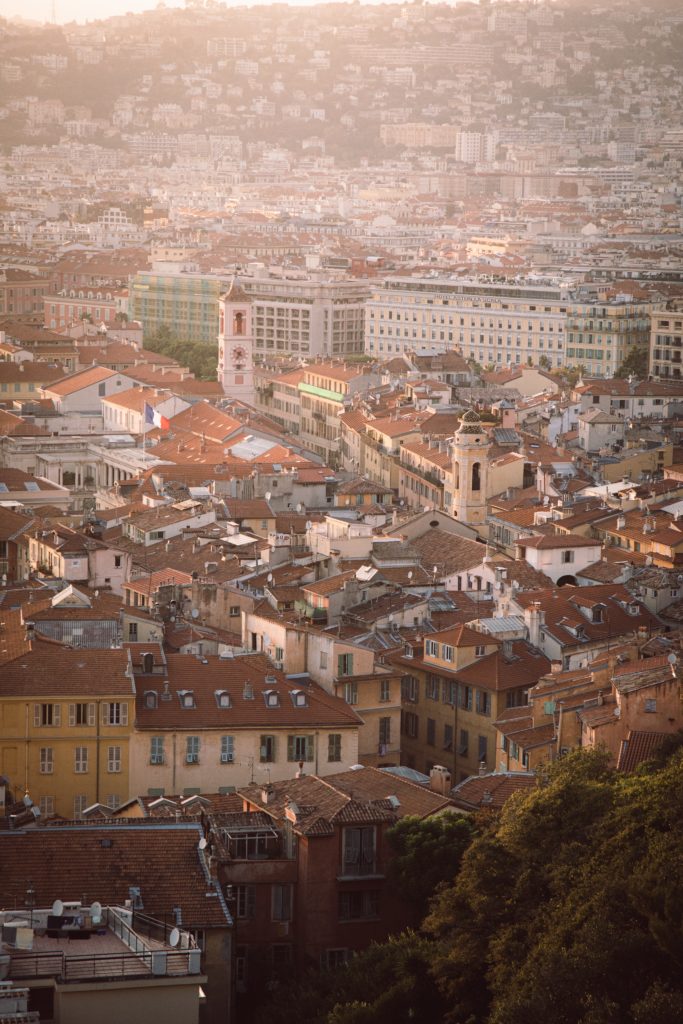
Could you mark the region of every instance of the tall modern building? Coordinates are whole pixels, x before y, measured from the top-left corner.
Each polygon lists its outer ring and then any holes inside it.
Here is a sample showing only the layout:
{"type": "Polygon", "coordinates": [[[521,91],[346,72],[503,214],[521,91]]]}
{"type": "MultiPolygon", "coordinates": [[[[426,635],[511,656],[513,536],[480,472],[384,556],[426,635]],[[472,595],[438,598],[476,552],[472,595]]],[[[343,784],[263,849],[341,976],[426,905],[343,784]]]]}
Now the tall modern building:
{"type": "MultiPolygon", "coordinates": [[[[240,276],[241,286],[253,301],[252,324],[255,355],[287,355],[330,358],[362,353],[364,348],[365,304],[369,289],[367,283],[351,279],[310,277],[299,279],[264,275],[260,276],[240,276]]],[[[193,273],[176,268],[137,273],[131,280],[130,293],[131,317],[142,322],[146,337],[152,334],[164,324],[181,340],[214,343],[219,331],[219,297],[230,288],[231,276],[193,273]]]]}

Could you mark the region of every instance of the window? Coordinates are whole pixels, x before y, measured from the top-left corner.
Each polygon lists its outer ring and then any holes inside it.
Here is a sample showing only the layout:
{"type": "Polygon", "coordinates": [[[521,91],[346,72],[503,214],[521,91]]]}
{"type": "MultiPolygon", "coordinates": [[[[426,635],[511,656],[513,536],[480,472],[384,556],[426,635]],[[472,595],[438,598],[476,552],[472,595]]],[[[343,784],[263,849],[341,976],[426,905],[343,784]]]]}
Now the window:
{"type": "Polygon", "coordinates": [[[335,948],[323,951],[320,956],[320,964],[322,970],[335,970],[347,963],[349,955],[347,948],[335,948]]]}
{"type": "Polygon", "coordinates": [[[419,687],[418,678],[411,676],[406,676],[402,678],[401,687],[401,695],[403,700],[415,703],[418,701],[419,693],[419,687]]]}
{"type": "Polygon", "coordinates": [[[121,746],[108,746],[107,767],[107,771],[110,773],[117,773],[121,771],[121,746]]]}
{"type": "Polygon", "coordinates": [[[305,761],[310,762],[314,760],[314,737],[311,735],[290,735],[287,739],[287,760],[291,762],[305,761]]]}
{"type": "Polygon", "coordinates": [[[430,700],[438,701],[440,694],[440,681],[438,676],[428,673],[426,678],[425,693],[426,698],[430,700]]]}
{"type": "Polygon", "coordinates": [[[41,727],[52,726],[59,727],[61,723],[61,704],[43,703],[41,704],[34,704],[34,727],[41,727]]]}
{"type": "Polygon", "coordinates": [[[88,747],[79,746],[74,749],[74,771],[77,773],[87,773],[88,769],[88,747]]]}
{"type": "Polygon", "coordinates": [[[429,746],[434,746],[436,741],[436,722],[433,718],[428,718],[427,720],[426,741],[429,746]]]}
{"type": "Polygon", "coordinates": [[[186,764],[199,764],[200,737],[196,736],[188,736],[186,739],[186,764]]]}
{"type": "Polygon", "coordinates": [[[133,641],[137,641],[138,633],[138,628],[137,623],[131,622],[128,624],[129,640],[133,641]]]}
{"type": "Polygon", "coordinates": [[[438,657],[439,653],[439,644],[436,642],[428,639],[425,643],[425,653],[430,656],[438,657]]]}
{"type": "Polygon", "coordinates": [[[95,703],[74,703],[68,705],[69,711],[69,726],[91,726],[95,725],[95,703]]]}
{"type": "Polygon", "coordinates": [[[106,805],[111,809],[116,810],[120,805],[120,794],[109,794],[106,798],[106,805]]]}
{"type": "Polygon", "coordinates": [[[118,555],[114,555],[114,567],[116,568],[120,568],[122,564],[122,556],[118,555]]]}
{"type": "Polygon", "coordinates": [[[452,645],[443,644],[442,646],[441,655],[442,659],[448,662],[453,662],[454,658],[454,649],[452,645]]]}
{"type": "Polygon", "coordinates": [[[164,762],[164,737],[155,736],[157,737],[151,737],[150,746],[150,764],[155,765],[162,765],[164,762]]]}
{"type": "Polygon", "coordinates": [[[563,550],[562,553],[562,564],[569,564],[574,562],[574,550],[563,550]]]}
{"type": "Polygon", "coordinates": [[[419,717],[414,713],[407,711],[402,711],[401,714],[402,732],[410,738],[417,738],[419,726],[419,717]]]}
{"type": "Polygon", "coordinates": [[[328,734],[328,762],[341,762],[341,741],[342,739],[341,734],[328,734]]]}
{"type": "Polygon", "coordinates": [[[41,817],[46,818],[54,815],[54,811],[55,801],[54,796],[41,796],[39,802],[39,808],[41,813],[41,817]]]}
{"type": "Polygon", "coordinates": [[[457,699],[458,689],[458,685],[456,682],[449,680],[442,680],[442,700],[444,704],[454,706],[457,699]]]}
{"type": "Polygon", "coordinates": [[[74,797],[74,818],[77,819],[81,818],[83,812],[88,805],[87,800],[87,794],[81,794],[74,797]]]}
{"type": "Polygon", "coordinates": [[[340,654],[338,657],[338,667],[337,674],[339,677],[353,675],[353,654],[340,654]]]}
{"type": "Polygon", "coordinates": [[[40,774],[51,774],[54,770],[54,752],[52,747],[40,747],[40,774]]]}
{"type": "Polygon", "coordinates": [[[379,702],[386,702],[390,701],[390,684],[389,680],[380,680],[379,691],[379,702]]]}
{"type": "Polygon", "coordinates": [[[273,735],[261,735],[260,740],[260,763],[271,763],[276,761],[276,737],[273,735]]]}
{"type": "Polygon", "coordinates": [[[481,657],[485,655],[485,649],[486,651],[485,645],[479,645],[475,647],[475,657],[481,657]]]}
{"type": "Polygon", "coordinates": [[[476,694],[476,712],[483,715],[491,715],[491,694],[487,691],[477,689],[476,694]]]}
{"type": "Polygon", "coordinates": [[[229,606],[229,617],[240,617],[240,606],[229,606]]]}
{"type": "Polygon", "coordinates": [[[251,885],[238,885],[235,890],[236,917],[239,919],[253,919],[255,915],[255,886],[251,885]]]}
{"type": "Polygon", "coordinates": [[[388,747],[391,741],[391,718],[387,716],[379,718],[379,743],[381,747],[388,747]]]}
{"type": "Polygon", "coordinates": [[[344,875],[353,875],[357,876],[375,874],[375,826],[366,826],[364,827],[348,827],[343,829],[343,865],[342,870],[344,875]]]}
{"type": "Polygon", "coordinates": [[[469,744],[469,734],[467,729],[461,729],[459,735],[458,754],[461,756],[467,756],[469,744]]]}
{"type": "Polygon", "coordinates": [[[446,751],[452,751],[453,747],[453,737],[454,733],[453,726],[445,723],[444,728],[444,734],[443,749],[446,751]]]}
{"type": "Polygon", "coordinates": [[[644,708],[645,712],[649,713],[653,713],[657,711],[657,703],[656,699],[646,699],[644,708]]]}
{"type": "Polygon", "coordinates": [[[358,690],[357,683],[353,682],[344,684],[344,698],[347,704],[358,704],[358,690]]]}
{"type": "Polygon", "coordinates": [[[327,652],[321,650],[320,655],[320,670],[327,670],[327,652]]]}
{"type": "Polygon", "coordinates": [[[288,884],[274,884],[272,887],[272,920],[277,921],[291,921],[291,886],[288,884]]]}
{"type": "Polygon", "coordinates": [[[478,740],[478,758],[479,762],[486,763],[487,759],[487,748],[488,744],[486,736],[479,735],[478,740]]]}
{"type": "Polygon", "coordinates": [[[349,921],[378,918],[379,914],[379,890],[372,890],[344,892],[339,893],[339,921],[349,921]]]}
{"type": "Polygon", "coordinates": [[[116,726],[127,725],[128,721],[128,705],[124,702],[104,702],[102,705],[102,725],[116,726]]]}
{"type": "Polygon", "coordinates": [[[223,764],[233,763],[234,759],[234,737],[230,735],[221,736],[220,762],[223,764]]]}
{"type": "Polygon", "coordinates": [[[471,711],[473,706],[473,687],[465,686],[460,688],[459,695],[459,706],[465,710],[471,711]]]}

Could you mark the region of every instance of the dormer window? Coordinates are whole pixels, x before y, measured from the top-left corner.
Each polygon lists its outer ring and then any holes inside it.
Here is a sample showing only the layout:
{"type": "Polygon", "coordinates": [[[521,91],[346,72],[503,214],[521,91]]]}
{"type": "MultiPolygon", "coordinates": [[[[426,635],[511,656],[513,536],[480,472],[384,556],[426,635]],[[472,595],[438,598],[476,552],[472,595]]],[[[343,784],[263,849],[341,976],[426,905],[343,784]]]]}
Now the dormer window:
{"type": "Polygon", "coordinates": [[[231,705],[230,697],[228,692],[223,690],[215,690],[215,696],[217,707],[222,708],[229,708],[231,705]]]}
{"type": "Polygon", "coordinates": [[[267,707],[273,708],[277,708],[279,705],[279,697],[277,692],[272,690],[268,690],[264,692],[264,699],[267,707]]]}
{"type": "Polygon", "coordinates": [[[593,607],[592,612],[592,623],[603,623],[605,620],[605,606],[598,604],[593,607]]]}
{"type": "Polygon", "coordinates": [[[295,707],[307,707],[307,696],[305,692],[300,690],[292,691],[291,696],[292,701],[295,707]]]}
{"type": "Polygon", "coordinates": [[[629,615],[633,616],[637,616],[640,612],[640,606],[634,602],[627,605],[627,610],[629,615]]]}
{"type": "Polygon", "coordinates": [[[413,647],[409,644],[404,644],[404,657],[409,658],[413,658],[413,647]]]}
{"type": "Polygon", "coordinates": [[[156,691],[151,690],[144,693],[144,704],[147,709],[155,709],[157,706],[157,695],[156,691]]]}
{"type": "Polygon", "coordinates": [[[181,707],[188,709],[191,709],[195,707],[194,696],[193,691],[189,690],[178,691],[181,707]]]}
{"type": "Polygon", "coordinates": [[[441,654],[442,659],[448,662],[453,662],[454,658],[454,650],[453,645],[443,644],[441,654]]]}
{"type": "Polygon", "coordinates": [[[486,651],[485,645],[479,645],[475,647],[475,657],[481,657],[485,655],[485,649],[486,651]]]}

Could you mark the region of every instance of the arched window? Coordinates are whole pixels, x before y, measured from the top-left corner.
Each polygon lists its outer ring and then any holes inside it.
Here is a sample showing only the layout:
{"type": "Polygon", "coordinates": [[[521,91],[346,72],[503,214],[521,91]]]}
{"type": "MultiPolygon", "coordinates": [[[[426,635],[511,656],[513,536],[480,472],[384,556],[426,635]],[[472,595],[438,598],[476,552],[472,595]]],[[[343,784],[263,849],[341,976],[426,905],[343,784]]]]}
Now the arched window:
{"type": "Polygon", "coordinates": [[[481,487],[480,466],[480,462],[475,462],[472,467],[472,491],[479,491],[481,487]]]}
{"type": "Polygon", "coordinates": [[[460,472],[459,463],[455,461],[454,466],[454,489],[459,491],[460,485],[460,472]]]}
{"type": "Polygon", "coordinates": [[[244,327],[245,317],[244,313],[239,311],[234,314],[233,323],[233,335],[244,335],[245,331],[244,327]]]}

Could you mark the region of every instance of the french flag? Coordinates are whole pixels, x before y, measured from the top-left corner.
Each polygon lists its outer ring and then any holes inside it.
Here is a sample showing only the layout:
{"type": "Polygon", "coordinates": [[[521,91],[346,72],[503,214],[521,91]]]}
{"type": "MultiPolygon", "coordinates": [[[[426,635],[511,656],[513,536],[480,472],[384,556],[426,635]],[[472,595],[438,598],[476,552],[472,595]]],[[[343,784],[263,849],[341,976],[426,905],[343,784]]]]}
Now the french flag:
{"type": "Polygon", "coordinates": [[[160,414],[156,409],[146,402],[144,405],[144,419],[146,424],[154,426],[164,430],[168,429],[170,425],[169,419],[160,414]]]}

